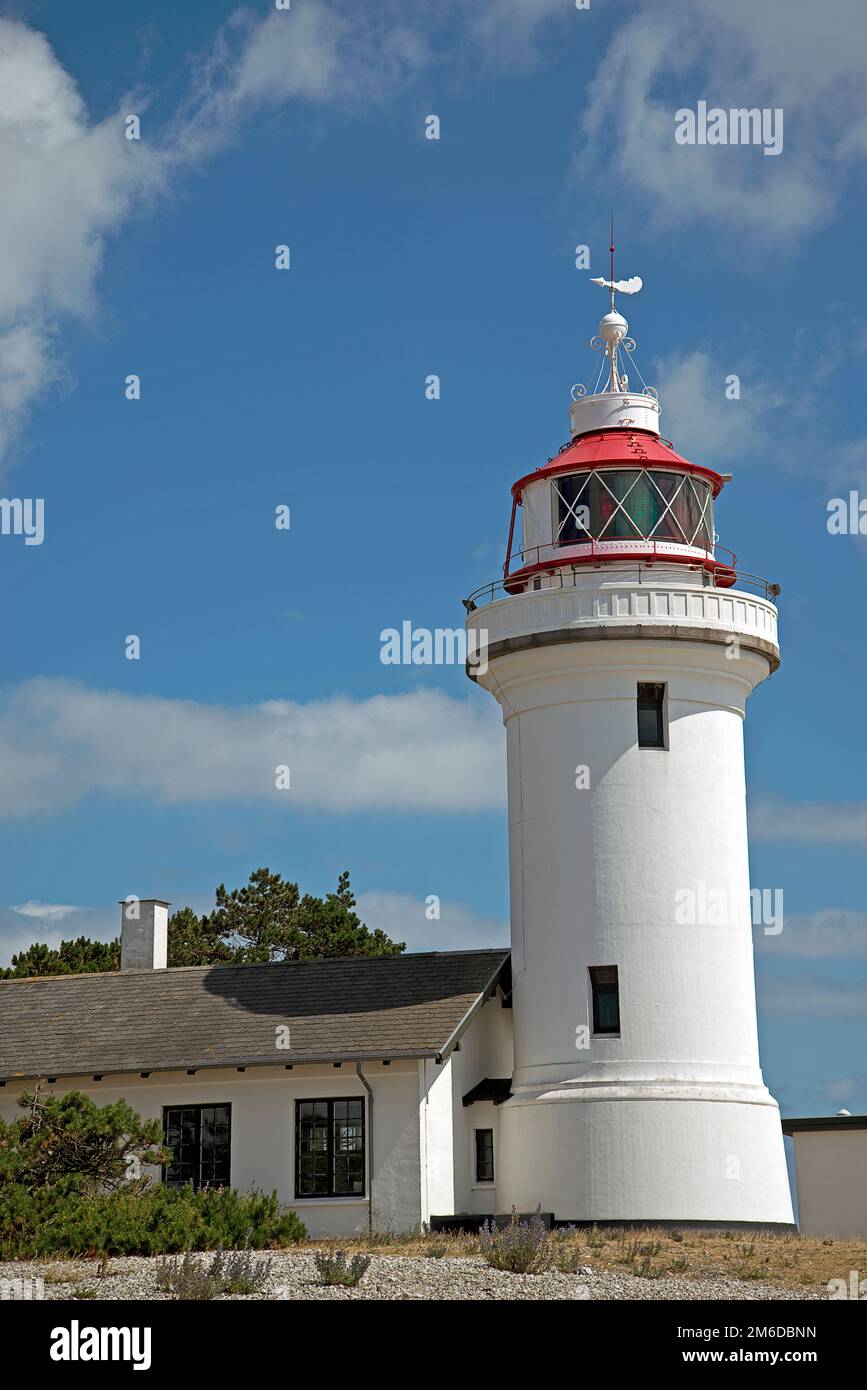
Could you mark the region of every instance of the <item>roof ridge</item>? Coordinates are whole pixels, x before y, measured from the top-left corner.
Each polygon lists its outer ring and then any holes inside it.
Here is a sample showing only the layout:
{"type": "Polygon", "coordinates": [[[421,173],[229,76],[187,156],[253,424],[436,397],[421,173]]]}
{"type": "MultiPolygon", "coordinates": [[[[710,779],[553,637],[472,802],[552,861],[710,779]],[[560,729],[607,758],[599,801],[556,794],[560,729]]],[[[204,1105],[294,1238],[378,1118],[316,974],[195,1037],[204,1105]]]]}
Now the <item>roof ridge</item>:
{"type": "Polygon", "coordinates": [[[395,953],[372,956],[317,957],[305,960],[287,960],[263,962],[226,962],[217,964],[165,967],[152,969],[67,972],[54,975],[38,975],[0,979],[0,986],[17,984],[92,979],[143,977],[157,977],[162,978],[187,972],[238,969],[245,970],[334,965],[341,963],[400,961],[452,957],[465,957],[473,955],[506,956],[510,950],[509,946],[468,948],[452,951],[426,951],[395,953]]]}

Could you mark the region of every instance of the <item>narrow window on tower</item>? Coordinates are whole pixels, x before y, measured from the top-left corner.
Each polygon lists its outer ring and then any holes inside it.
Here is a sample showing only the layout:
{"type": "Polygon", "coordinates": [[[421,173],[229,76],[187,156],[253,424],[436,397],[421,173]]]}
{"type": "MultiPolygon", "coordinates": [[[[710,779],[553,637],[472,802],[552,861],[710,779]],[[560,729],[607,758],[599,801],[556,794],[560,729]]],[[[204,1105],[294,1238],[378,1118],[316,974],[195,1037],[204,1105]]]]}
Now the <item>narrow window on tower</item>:
{"type": "Polygon", "coordinates": [[[616,965],[615,966],[590,967],[589,972],[591,981],[593,1028],[594,1034],[620,1034],[620,1024],[618,972],[616,965]]]}
{"type": "Polygon", "coordinates": [[[660,683],[639,682],[637,688],[638,746],[644,748],[658,748],[662,749],[666,748],[665,729],[665,685],[660,683]]]}

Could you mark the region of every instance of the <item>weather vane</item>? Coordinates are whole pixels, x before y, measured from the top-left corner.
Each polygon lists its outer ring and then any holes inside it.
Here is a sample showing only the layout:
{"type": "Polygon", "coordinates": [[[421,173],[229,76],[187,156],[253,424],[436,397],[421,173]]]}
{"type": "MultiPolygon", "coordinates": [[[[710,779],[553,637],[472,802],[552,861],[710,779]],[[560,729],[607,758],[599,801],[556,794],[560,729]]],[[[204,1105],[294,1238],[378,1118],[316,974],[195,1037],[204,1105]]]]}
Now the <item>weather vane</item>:
{"type": "Polygon", "coordinates": [[[610,278],[591,277],[591,282],[610,290],[610,307],[600,321],[597,334],[590,339],[590,346],[602,355],[603,360],[590,393],[583,382],[572,386],[573,413],[578,410],[572,424],[580,416],[581,420],[615,419],[618,425],[633,424],[639,416],[651,422],[646,426],[658,432],[658,395],[655,388],[646,384],[634,357],[636,342],[628,336],[629,322],[616,310],[615,293],[634,294],[643,289],[643,280],[637,276],[619,280],[615,279],[615,253],[614,216],[611,212],[610,278]],[[641,383],[641,390],[637,393],[635,387],[630,387],[628,376],[621,369],[621,355],[631,363],[641,383]],[[635,418],[623,416],[621,411],[631,409],[635,418]],[[607,380],[602,385],[603,375],[607,371],[607,380]],[[611,399],[612,395],[618,398],[615,406],[611,399]],[[612,408],[618,413],[611,415],[612,408]]]}
{"type": "Polygon", "coordinates": [[[614,259],[615,253],[614,230],[614,216],[612,211],[611,222],[610,265],[611,278],[607,280],[601,277],[592,277],[591,282],[610,289],[611,293],[611,312],[615,311],[615,292],[630,294],[638,293],[644,287],[641,277],[635,276],[625,280],[614,281],[614,259]]]}
{"type": "Polygon", "coordinates": [[[642,289],[643,281],[638,275],[624,280],[614,280],[615,262],[614,216],[612,211],[610,253],[610,279],[592,277],[591,282],[610,289],[610,311],[600,321],[599,334],[591,340],[591,346],[603,352],[609,363],[609,392],[618,393],[628,390],[628,378],[620,374],[618,353],[621,345],[630,356],[635,347],[634,341],[627,337],[628,327],[627,320],[617,312],[615,305],[615,293],[635,294],[642,289]]]}

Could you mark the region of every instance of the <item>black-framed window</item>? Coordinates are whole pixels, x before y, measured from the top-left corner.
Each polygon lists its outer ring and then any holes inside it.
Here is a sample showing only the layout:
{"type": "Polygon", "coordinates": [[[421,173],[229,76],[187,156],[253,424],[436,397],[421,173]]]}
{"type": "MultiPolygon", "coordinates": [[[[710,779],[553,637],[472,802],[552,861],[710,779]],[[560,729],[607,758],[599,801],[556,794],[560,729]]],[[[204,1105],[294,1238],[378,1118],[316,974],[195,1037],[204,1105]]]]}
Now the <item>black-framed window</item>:
{"type": "Polygon", "coordinates": [[[594,1034],[620,1034],[620,1024],[618,970],[616,966],[589,967],[592,995],[593,1030],[594,1034]]]}
{"type": "Polygon", "coordinates": [[[638,746],[644,748],[665,748],[665,718],[664,713],[665,685],[659,683],[639,682],[637,688],[638,746]]]}
{"type": "Polygon", "coordinates": [[[228,1186],[230,1182],[231,1118],[231,1104],[189,1105],[165,1107],[163,1112],[165,1145],[172,1150],[172,1159],[163,1167],[163,1182],[170,1187],[181,1187],[191,1184],[196,1191],[204,1187],[228,1186]]]}
{"type": "Polygon", "coordinates": [[[365,1123],[363,1098],[354,1097],[317,1100],[296,1100],[296,1155],[295,1198],[313,1197],[363,1196],[365,1191],[365,1123]]]}
{"type": "Polygon", "coordinates": [[[476,1182],[494,1183],[494,1144],[492,1128],[480,1128],[475,1130],[475,1178],[476,1182]]]}

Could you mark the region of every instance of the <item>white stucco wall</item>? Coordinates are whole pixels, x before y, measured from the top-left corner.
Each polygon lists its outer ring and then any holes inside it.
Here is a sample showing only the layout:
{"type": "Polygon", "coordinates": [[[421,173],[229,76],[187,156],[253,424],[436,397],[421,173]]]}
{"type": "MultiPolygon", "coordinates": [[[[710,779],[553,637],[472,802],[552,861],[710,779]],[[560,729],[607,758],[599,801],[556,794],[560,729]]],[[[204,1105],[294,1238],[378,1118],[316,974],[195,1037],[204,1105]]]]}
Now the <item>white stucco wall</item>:
{"type": "Polygon", "coordinates": [[[799,1131],[793,1137],[800,1231],[805,1235],[867,1238],[867,1129],[837,1129],[826,1131],[799,1131]]]}
{"type": "MultiPolygon", "coordinates": [[[[294,1200],[295,1100],[359,1095],[365,1099],[366,1128],[370,1134],[366,1093],[351,1063],[340,1068],[296,1066],[291,1073],[280,1068],[252,1067],[242,1074],[233,1069],[200,1070],[194,1077],[183,1072],[152,1074],[150,1078],[110,1076],[97,1083],[89,1077],[59,1081],[49,1089],[59,1094],[77,1088],[101,1105],[122,1098],[144,1117],[161,1119],[164,1105],[231,1103],[231,1182],[240,1192],[256,1187],[268,1193],[275,1189],[281,1202],[296,1210],[313,1236],[342,1235],[367,1229],[368,1197],[294,1200]]],[[[372,1062],[363,1069],[374,1091],[373,1174],[373,1216],[376,1227],[402,1231],[417,1226],[421,1218],[419,1171],[418,1067],[415,1061],[395,1061],[388,1067],[372,1062]]],[[[15,1095],[29,1087],[7,1084],[0,1092],[0,1117],[11,1120],[19,1113],[15,1095]]]]}
{"type": "Polygon", "coordinates": [[[441,1065],[431,1061],[421,1064],[420,1078],[421,1086],[420,1106],[424,1165],[422,1176],[424,1221],[433,1216],[463,1214],[492,1214],[499,1211],[496,1184],[476,1184],[474,1165],[474,1129],[494,1128],[495,1179],[498,1171],[498,1106],[480,1102],[464,1108],[462,1097],[484,1078],[510,1078],[512,1074],[512,1010],[502,1008],[502,993],[498,990],[496,996],[485,1004],[462,1038],[459,1048],[441,1065]]]}

